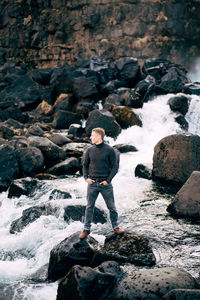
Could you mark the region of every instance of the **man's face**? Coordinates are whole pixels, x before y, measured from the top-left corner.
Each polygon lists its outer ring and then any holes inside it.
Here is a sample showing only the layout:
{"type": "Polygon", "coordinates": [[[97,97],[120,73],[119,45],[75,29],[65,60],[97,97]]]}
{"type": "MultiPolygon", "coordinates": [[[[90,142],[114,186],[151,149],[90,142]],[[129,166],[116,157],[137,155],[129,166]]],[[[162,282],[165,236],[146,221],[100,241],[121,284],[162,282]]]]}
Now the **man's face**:
{"type": "Polygon", "coordinates": [[[100,136],[97,132],[93,131],[92,132],[90,137],[92,144],[98,144],[102,143],[102,139],[101,134],[100,136]]]}

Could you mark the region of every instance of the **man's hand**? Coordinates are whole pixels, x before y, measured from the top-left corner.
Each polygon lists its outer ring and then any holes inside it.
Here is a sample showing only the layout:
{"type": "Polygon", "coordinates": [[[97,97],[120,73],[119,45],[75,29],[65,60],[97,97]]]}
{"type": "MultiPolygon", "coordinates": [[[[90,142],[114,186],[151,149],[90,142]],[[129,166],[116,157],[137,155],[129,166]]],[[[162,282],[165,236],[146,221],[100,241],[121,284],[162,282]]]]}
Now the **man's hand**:
{"type": "Polygon", "coordinates": [[[110,184],[106,181],[103,181],[99,183],[103,185],[105,186],[108,186],[110,184]]]}
{"type": "Polygon", "coordinates": [[[95,183],[95,181],[89,178],[87,178],[86,181],[88,184],[92,184],[94,181],[95,183]]]}

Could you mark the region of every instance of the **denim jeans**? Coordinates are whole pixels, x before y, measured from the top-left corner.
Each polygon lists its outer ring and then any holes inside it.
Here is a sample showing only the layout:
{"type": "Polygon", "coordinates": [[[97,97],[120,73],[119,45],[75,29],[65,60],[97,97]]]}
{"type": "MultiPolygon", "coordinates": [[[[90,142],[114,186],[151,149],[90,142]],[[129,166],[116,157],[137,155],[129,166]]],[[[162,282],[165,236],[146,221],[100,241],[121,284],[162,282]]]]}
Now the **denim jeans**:
{"type": "Polygon", "coordinates": [[[99,194],[100,193],[101,193],[103,197],[109,211],[111,223],[113,228],[119,227],[118,226],[118,214],[115,206],[114,199],[113,187],[111,183],[107,186],[105,186],[96,182],[95,182],[91,184],[88,184],[87,193],[87,204],[85,214],[85,219],[84,230],[90,230],[92,220],[93,220],[94,209],[96,200],[99,194]]]}

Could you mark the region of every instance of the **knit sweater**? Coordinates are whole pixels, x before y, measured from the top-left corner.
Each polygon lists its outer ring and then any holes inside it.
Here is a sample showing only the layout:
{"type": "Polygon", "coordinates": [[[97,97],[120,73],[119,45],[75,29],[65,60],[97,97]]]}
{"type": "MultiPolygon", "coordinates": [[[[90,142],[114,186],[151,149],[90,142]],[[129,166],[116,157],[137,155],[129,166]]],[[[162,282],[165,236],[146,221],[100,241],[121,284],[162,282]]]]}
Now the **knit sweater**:
{"type": "Polygon", "coordinates": [[[116,174],[118,170],[118,168],[115,151],[114,150],[111,146],[103,142],[100,144],[91,146],[91,147],[87,149],[83,156],[83,175],[85,179],[89,178],[93,179],[106,180],[109,184],[113,178],[116,174]]]}

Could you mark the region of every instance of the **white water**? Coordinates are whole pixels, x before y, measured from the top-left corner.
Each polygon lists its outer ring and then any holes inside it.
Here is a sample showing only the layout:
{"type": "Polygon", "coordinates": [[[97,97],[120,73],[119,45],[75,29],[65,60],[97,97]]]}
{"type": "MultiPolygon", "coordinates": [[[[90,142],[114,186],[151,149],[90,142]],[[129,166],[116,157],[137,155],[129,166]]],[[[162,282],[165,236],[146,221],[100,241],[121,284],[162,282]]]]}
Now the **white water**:
{"type": "MultiPolygon", "coordinates": [[[[175,115],[166,104],[172,93],[164,96],[160,96],[145,104],[142,109],[137,110],[143,122],[143,127],[134,126],[122,132],[116,140],[106,138],[111,145],[122,143],[130,144],[136,146],[139,151],[120,155],[120,171],[113,180],[116,202],[120,217],[121,226],[126,230],[146,235],[151,239],[158,265],[164,265],[169,264],[187,269],[198,256],[198,250],[195,243],[191,238],[191,231],[194,236],[197,229],[190,224],[186,224],[182,221],[175,221],[166,215],[166,209],[169,199],[152,191],[152,181],[134,177],[134,171],[137,164],[141,163],[151,166],[154,146],[162,137],[182,131],[179,126],[174,120],[175,115]],[[176,241],[185,236],[186,241],[191,241],[191,246],[188,251],[184,242],[179,249],[176,241]],[[180,255],[180,249],[187,254],[187,261],[183,261],[180,255]],[[173,234],[173,238],[166,238],[173,234]]],[[[16,293],[12,300],[55,300],[58,283],[48,284],[29,284],[22,281],[49,261],[49,254],[52,248],[65,238],[82,229],[83,224],[79,221],[68,224],[63,220],[63,207],[68,204],[81,204],[85,205],[86,185],[82,177],[71,178],[47,182],[48,188],[33,199],[23,196],[18,199],[8,199],[6,192],[0,194],[0,283],[17,284],[16,293]],[[20,234],[9,234],[10,225],[12,221],[20,217],[25,208],[47,201],[52,189],[66,186],[73,199],[48,201],[54,206],[60,207],[56,216],[43,216],[26,227],[20,234]]],[[[200,97],[193,96],[186,118],[190,125],[189,131],[196,134],[200,133],[199,121],[200,115],[200,97]]],[[[109,221],[105,225],[93,224],[92,234],[102,245],[106,234],[112,230],[109,221]]],[[[103,200],[100,196],[97,201],[97,206],[107,211],[103,200]]],[[[197,274],[196,268],[193,275],[197,274]]]]}

